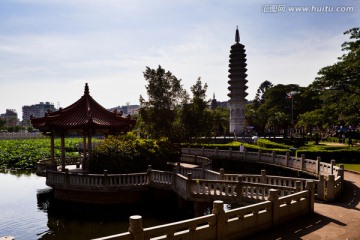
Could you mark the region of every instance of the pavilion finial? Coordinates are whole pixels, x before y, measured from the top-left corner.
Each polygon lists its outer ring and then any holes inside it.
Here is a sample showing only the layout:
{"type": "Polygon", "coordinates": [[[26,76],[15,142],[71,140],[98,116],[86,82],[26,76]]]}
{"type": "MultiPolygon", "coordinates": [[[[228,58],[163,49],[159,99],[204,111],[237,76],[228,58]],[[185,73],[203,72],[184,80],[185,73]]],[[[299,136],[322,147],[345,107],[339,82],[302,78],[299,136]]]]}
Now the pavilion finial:
{"type": "Polygon", "coordinates": [[[89,90],[88,83],[86,83],[85,86],[84,94],[87,95],[89,95],[89,90]]]}
{"type": "Polygon", "coordinates": [[[237,43],[241,42],[240,41],[240,36],[238,28],[238,25],[237,27],[235,37],[236,44],[237,43]]]}

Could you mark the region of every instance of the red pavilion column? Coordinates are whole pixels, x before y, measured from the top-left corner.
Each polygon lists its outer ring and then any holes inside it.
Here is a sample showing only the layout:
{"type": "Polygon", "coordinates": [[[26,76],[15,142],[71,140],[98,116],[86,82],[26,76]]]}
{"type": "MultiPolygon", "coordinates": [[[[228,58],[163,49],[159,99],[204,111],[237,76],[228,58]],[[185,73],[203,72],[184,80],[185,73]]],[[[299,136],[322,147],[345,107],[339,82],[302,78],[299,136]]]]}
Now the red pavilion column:
{"type": "Polygon", "coordinates": [[[65,171],[65,137],[63,132],[61,135],[61,161],[62,171],[65,171]]]}
{"type": "Polygon", "coordinates": [[[83,154],[82,165],[82,169],[86,169],[87,163],[87,144],[86,137],[86,133],[84,130],[83,137],[83,154]]]}
{"type": "Polygon", "coordinates": [[[87,164],[86,168],[88,169],[89,167],[89,163],[92,157],[92,138],[91,134],[92,136],[91,129],[88,134],[88,149],[87,149],[88,151],[87,164]]]}
{"type": "Polygon", "coordinates": [[[52,131],[51,136],[51,152],[50,150],[51,158],[51,164],[56,164],[55,159],[54,148],[55,148],[54,144],[55,146],[54,141],[54,134],[52,131]]]}

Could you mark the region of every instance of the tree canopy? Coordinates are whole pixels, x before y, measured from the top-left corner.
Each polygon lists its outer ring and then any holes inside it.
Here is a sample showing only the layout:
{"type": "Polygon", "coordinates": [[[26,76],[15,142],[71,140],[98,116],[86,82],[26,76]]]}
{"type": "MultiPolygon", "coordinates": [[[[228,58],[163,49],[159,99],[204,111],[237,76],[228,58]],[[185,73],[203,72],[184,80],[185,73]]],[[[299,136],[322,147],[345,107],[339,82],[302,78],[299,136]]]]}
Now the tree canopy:
{"type": "Polygon", "coordinates": [[[199,137],[211,136],[212,124],[211,112],[208,109],[209,100],[206,100],[207,83],[202,84],[200,76],[191,88],[192,98],[191,98],[181,84],[181,80],[177,78],[170,72],[165,70],[159,66],[156,70],[147,67],[144,73],[144,77],[147,82],[146,88],[149,99],[147,101],[140,95],[140,109],[139,114],[140,116],[138,124],[141,134],[151,138],[158,138],[165,137],[175,142],[186,141],[199,137]]]}
{"type": "Polygon", "coordinates": [[[349,36],[349,41],[345,41],[341,46],[344,54],[338,58],[338,61],[332,65],[321,68],[312,84],[307,87],[301,87],[295,84],[283,85],[284,84],[273,85],[270,81],[266,80],[260,85],[252,105],[247,106],[246,116],[249,124],[254,126],[261,133],[265,133],[270,130],[273,131],[280,131],[280,128],[285,134],[291,127],[300,128],[308,132],[315,128],[320,131],[327,129],[336,129],[336,126],[352,127],[359,126],[360,122],[360,32],[359,28],[353,28],[343,33],[349,36]]]}

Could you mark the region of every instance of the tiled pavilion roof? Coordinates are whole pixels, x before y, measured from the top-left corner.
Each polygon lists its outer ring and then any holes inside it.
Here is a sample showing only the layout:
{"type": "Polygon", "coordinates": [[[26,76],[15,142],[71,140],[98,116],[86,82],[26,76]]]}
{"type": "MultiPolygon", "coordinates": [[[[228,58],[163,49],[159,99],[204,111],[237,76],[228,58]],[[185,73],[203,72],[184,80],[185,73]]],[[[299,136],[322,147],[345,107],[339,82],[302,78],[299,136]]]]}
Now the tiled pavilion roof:
{"type": "Polygon", "coordinates": [[[122,117],[122,113],[112,112],[109,111],[103,107],[90,96],[88,84],[86,82],[84,94],[78,101],[67,107],[54,112],[47,112],[44,117],[38,118],[31,118],[31,122],[34,128],[38,129],[44,133],[55,131],[56,133],[71,132],[85,132],[89,131],[113,134],[130,130],[135,126],[135,120],[131,120],[130,117],[122,117]]]}

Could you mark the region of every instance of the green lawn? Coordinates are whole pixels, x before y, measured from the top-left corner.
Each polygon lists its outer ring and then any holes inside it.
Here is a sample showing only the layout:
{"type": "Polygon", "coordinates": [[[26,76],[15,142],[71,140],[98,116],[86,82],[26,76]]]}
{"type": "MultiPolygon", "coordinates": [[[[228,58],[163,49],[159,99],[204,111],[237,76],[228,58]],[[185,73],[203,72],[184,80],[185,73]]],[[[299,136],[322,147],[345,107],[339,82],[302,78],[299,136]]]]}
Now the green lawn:
{"type": "MultiPolygon", "coordinates": [[[[349,164],[345,163],[344,166],[345,170],[349,170],[356,171],[360,172],[360,164],[349,164]]],[[[339,165],[338,163],[337,165],[339,165]]]]}

